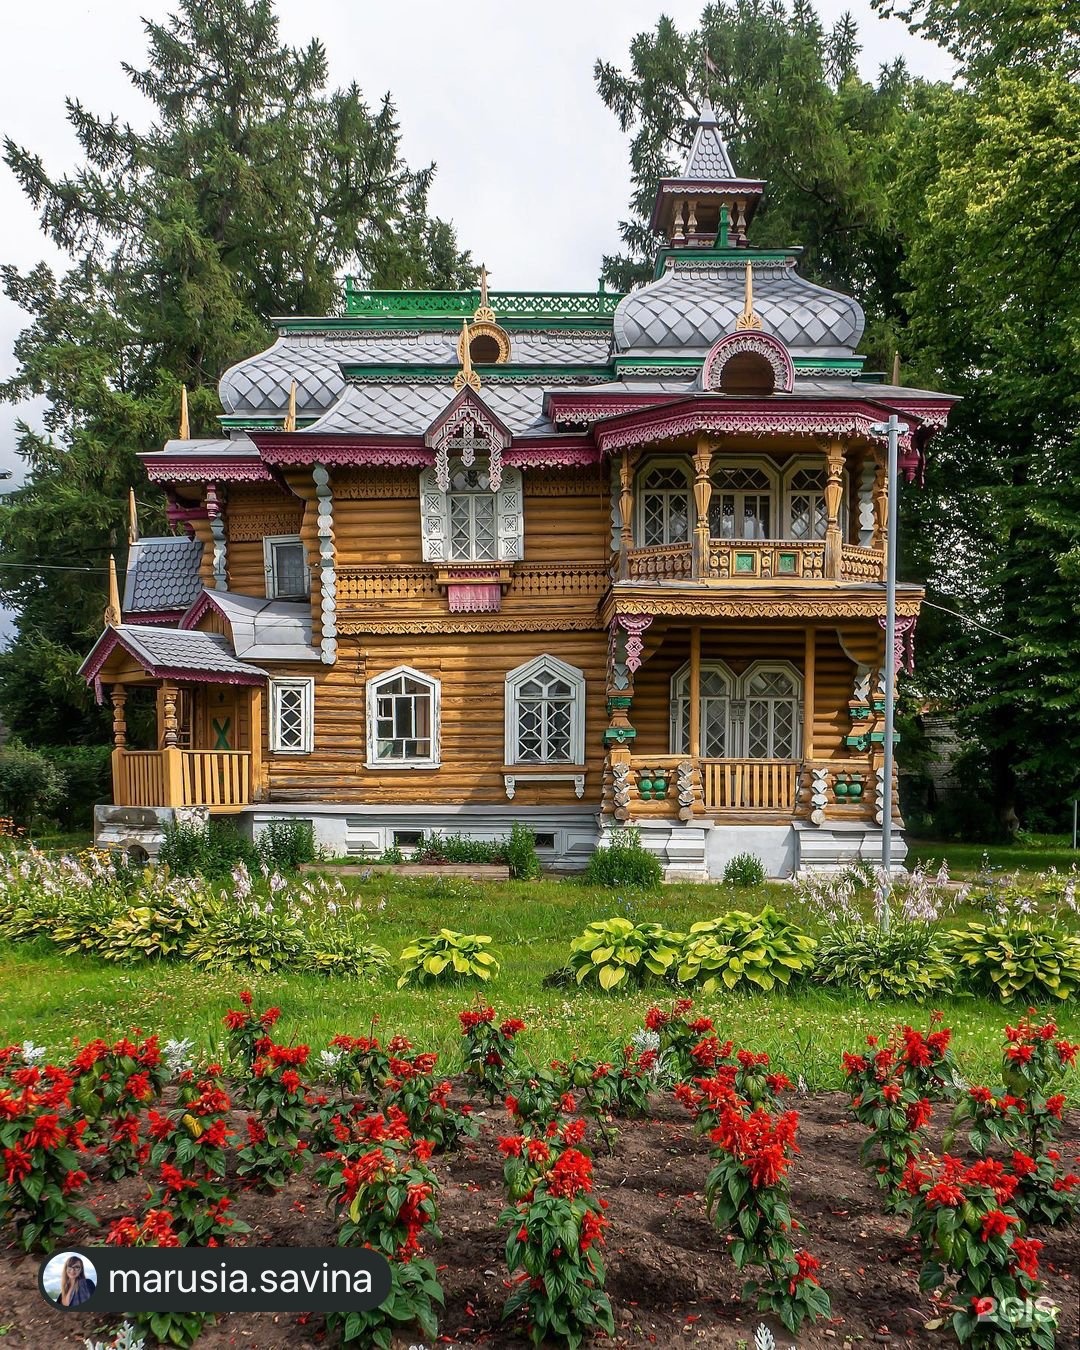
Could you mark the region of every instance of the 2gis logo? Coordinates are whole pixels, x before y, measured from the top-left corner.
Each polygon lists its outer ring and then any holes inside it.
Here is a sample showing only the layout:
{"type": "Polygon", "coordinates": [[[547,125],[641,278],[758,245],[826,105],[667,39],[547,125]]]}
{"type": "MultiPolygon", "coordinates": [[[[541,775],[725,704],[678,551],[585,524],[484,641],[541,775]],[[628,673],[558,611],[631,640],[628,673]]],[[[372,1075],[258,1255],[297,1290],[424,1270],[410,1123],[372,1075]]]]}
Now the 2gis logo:
{"type": "Polygon", "coordinates": [[[989,1295],[972,1299],[974,1311],[979,1323],[990,1322],[1011,1328],[1051,1328],[1057,1325],[1059,1313],[1057,1305],[1048,1297],[1028,1298],[1012,1297],[1000,1300],[989,1295]]]}

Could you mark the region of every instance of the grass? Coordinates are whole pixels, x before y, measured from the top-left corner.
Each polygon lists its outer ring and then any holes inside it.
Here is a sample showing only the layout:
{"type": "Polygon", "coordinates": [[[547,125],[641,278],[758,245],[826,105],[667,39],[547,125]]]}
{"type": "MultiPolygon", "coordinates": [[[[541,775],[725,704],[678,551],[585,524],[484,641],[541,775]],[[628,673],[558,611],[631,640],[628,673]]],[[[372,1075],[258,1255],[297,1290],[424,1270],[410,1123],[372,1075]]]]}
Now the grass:
{"type": "Polygon", "coordinates": [[[1075,867],[1080,868],[1080,851],[1071,849],[1071,835],[1022,834],[1009,844],[985,844],[909,839],[908,867],[920,861],[936,868],[943,858],[948,862],[951,874],[958,879],[972,879],[982,870],[985,859],[994,871],[1018,874],[1022,879],[1053,868],[1066,872],[1075,867]]]}
{"type": "MultiPolygon", "coordinates": [[[[457,1013],[479,994],[502,1015],[519,1015],[529,1025],[520,1046],[533,1063],[603,1053],[639,1028],[649,1004],[674,997],[665,986],[613,996],[574,987],[545,989],[541,980],[567,960],[570,940],[592,920],[621,913],[636,921],[653,920],[678,929],[733,908],[754,909],[767,902],[813,929],[789,885],[775,883],[747,889],[718,885],[678,885],[622,897],[572,881],[484,885],[452,879],[415,881],[380,877],[349,886],[349,895],[367,918],[371,937],[397,955],[410,938],[445,927],[490,934],[502,969],[494,982],[398,991],[395,970],[369,984],[291,974],[259,976],[170,965],[117,966],[87,958],[58,956],[45,942],[0,949],[0,1043],[31,1039],[63,1052],[74,1037],[113,1036],[137,1025],[167,1037],[190,1037],[207,1050],[219,1041],[222,1016],[242,988],[251,988],[259,1005],[282,1006],[281,1034],[321,1047],[335,1032],[364,1033],[377,1018],[380,1035],[406,1034],[419,1047],[438,1051],[448,1071],[457,1067],[457,1013]]],[[[779,1068],[817,1088],[840,1087],[840,1053],[858,1047],[868,1032],[881,1034],[898,1021],[924,1027],[929,1010],[914,1003],[870,1004],[856,996],[807,988],[798,992],[740,997],[698,997],[696,1007],[714,1018],[721,1036],[769,1053],[779,1068]]],[[[956,998],[941,1002],[947,1024],[954,1026],[961,1069],[974,1081],[996,1077],[1003,1026],[1021,1011],[978,999],[956,998]]],[[[1080,1009],[1055,1008],[1064,1035],[1080,1037],[1080,1009]]]]}

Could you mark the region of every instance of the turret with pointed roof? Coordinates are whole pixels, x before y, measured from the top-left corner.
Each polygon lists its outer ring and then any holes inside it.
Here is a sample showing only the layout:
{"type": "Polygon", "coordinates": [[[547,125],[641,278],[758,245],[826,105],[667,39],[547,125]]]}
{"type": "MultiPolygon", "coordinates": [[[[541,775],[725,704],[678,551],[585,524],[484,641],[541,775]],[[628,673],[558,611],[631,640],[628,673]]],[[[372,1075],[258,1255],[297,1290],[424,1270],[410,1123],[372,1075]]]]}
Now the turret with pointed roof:
{"type": "Polygon", "coordinates": [[[740,178],[737,174],[710,101],[706,97],[700,111],[694,137],[683,172],[679,177],[660,179],[651,222],[652,230],[663,233],[671,247],[708,247],[746,244],[746,230],[764,190],[764,181],[740,178]]]}

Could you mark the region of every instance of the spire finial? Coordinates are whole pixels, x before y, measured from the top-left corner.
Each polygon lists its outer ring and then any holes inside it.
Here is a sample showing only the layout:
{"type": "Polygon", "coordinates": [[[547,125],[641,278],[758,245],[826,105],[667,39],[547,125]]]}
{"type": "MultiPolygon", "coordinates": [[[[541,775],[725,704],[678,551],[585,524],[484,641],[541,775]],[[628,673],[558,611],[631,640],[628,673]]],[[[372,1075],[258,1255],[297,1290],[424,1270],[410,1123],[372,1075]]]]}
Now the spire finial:
{"type": "Polygon", "coordinates": [[[494,310],[490,304],[488,290],[488,271],[485,265],[481,265],[480,274],[480,303],[473,317],[474,322],[496,323],[494,310]]]}
{"type": "Polygon", "coordinates": [[[104,622],[106,626],[118,626],[122,621],[115,556],[110,555],[109,564],[109,584],[108,603],[104,613],[104,622]]]}
{"type": "Polygon", "coordinates": [[[188,408],[188,396],[186,384],[181,386],[180,416],[178,434],[179,439],[184,440],[190,439],[190,428],[188,408]]]}
{"type": "Polygon", "coordinates": [[[139,538],[139,527],[136,498],[133,488],[129,488],[129,497],[128,501],[129,515],[128,541],[130,545],[136,543],[139,538]]]}
{"type": "Polygon", "coordinates": [[[460,346],[461,350],[462,368],[454,379],[453,386],[455,390],[459,390],[467,385],[477,391],[482,387],[479,375],[475,372],[472,366],[468,325],[468,320],[463,318],[460,346]]]}
{"type": "Polygon", "coordinates": [[[894,350],[892,369],[892,377],[891,382],[894,387],[899,387],[901,383],[901,370],[900,355],[898,350],[894,350]]]}
{"type": "Polygon", "coordinates": [[[291,381],[287,412],[283,425],[283,429],[288,432],[293,432],[297,430],[296,411],[296,405],[297,383],[295,379],[291,381]]]}
{"type": "Polygon", "coordinates": [[[754,310],[753,299],[753,270],[751,262],[747,262],[745,269],[745,292],[744,309],[736,321],[736,330],[760,330],[762,326],[761,320],[754,310]]]}

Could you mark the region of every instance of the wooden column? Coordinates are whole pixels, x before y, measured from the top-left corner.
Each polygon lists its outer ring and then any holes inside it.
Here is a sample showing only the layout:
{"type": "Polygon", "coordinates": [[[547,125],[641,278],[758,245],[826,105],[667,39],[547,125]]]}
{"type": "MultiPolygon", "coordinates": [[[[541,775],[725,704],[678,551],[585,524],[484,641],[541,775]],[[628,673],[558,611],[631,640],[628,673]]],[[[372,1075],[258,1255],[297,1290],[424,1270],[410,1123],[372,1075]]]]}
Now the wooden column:
{"type": "Polygon", "coordinates": [[[629,450],[624,450],[620,466],[620,540],[619,579],[624,579],[628,576],[629,566],[628,552],[633,546],[634,493],[633,488],[634,464],[629,450]]]}
{"type": "MultiPolygon", "coordinates": [[[[884,553],[886,546],[888,511],[888,495],[887,472],[884,456],[880,456],[877,461],[873,489],[873,514],[874,520],[871,547],[884,553]]],[[[882,579],[884,580],[885,559],[883,555],[882,566],[882,579]]]]}
{"type": "Polygon", "coordinates": [[[177,709],[178,691],[175,685],[168,683],[162,685],[160,710],[161,720],[159,731],[162,748],[176,748],[179,740],[179,727],[177,709]]]}
{"type": "Polygon", "coordinates": [[[843,483],[845,462],[843,445],[837,441],[829,445],[826,458],[827,474],[825,497],[827,524],[825,540],[826,548],[826,577],[832,580],[839,580],[843,538],[839,517],[843,494],[843,483]]]}
{"type": "Polygon", "coordinates": [[[113,711],[113,737],[115,749],[123,750],[126,746],[126,727],[125,708],[127,697],[126,688],[122,685],[113,685],[110,694],[113,711]]]}
{"type": "Polygon", "coordinates": [[[710,536],[709,517],[712,490],[711,467],[713,448],[710,441],[702,438],[697,441],[693,460],[695,475],[694,483],[695,521],[693,548],[693,577],[698,578],[707,573],[709,541],[710,536]]]}
{"type": "Polygon", "coordinates": [[[804,663],[802,757],[804,761],[811,761],[815,755],[814,738],[814,721],[816,658],[816,628],[810,623],[805,630],[804,663]]]}
{"type": "Polygon", "coordinates": [[[689,712],[689,754],[696,762],[701,756],[700,699],[701,651],[701,625],[693,624],[690,631],[689,688],[690,703],[689,712]]]}
{"type": "Polygon", "coordinates": [[[265,791],[263,749],[263,718],[264,696],[262,685],[251,686],[249,712],[249,733],[251,794],[254,801],[265,800],[265,791]]]}

